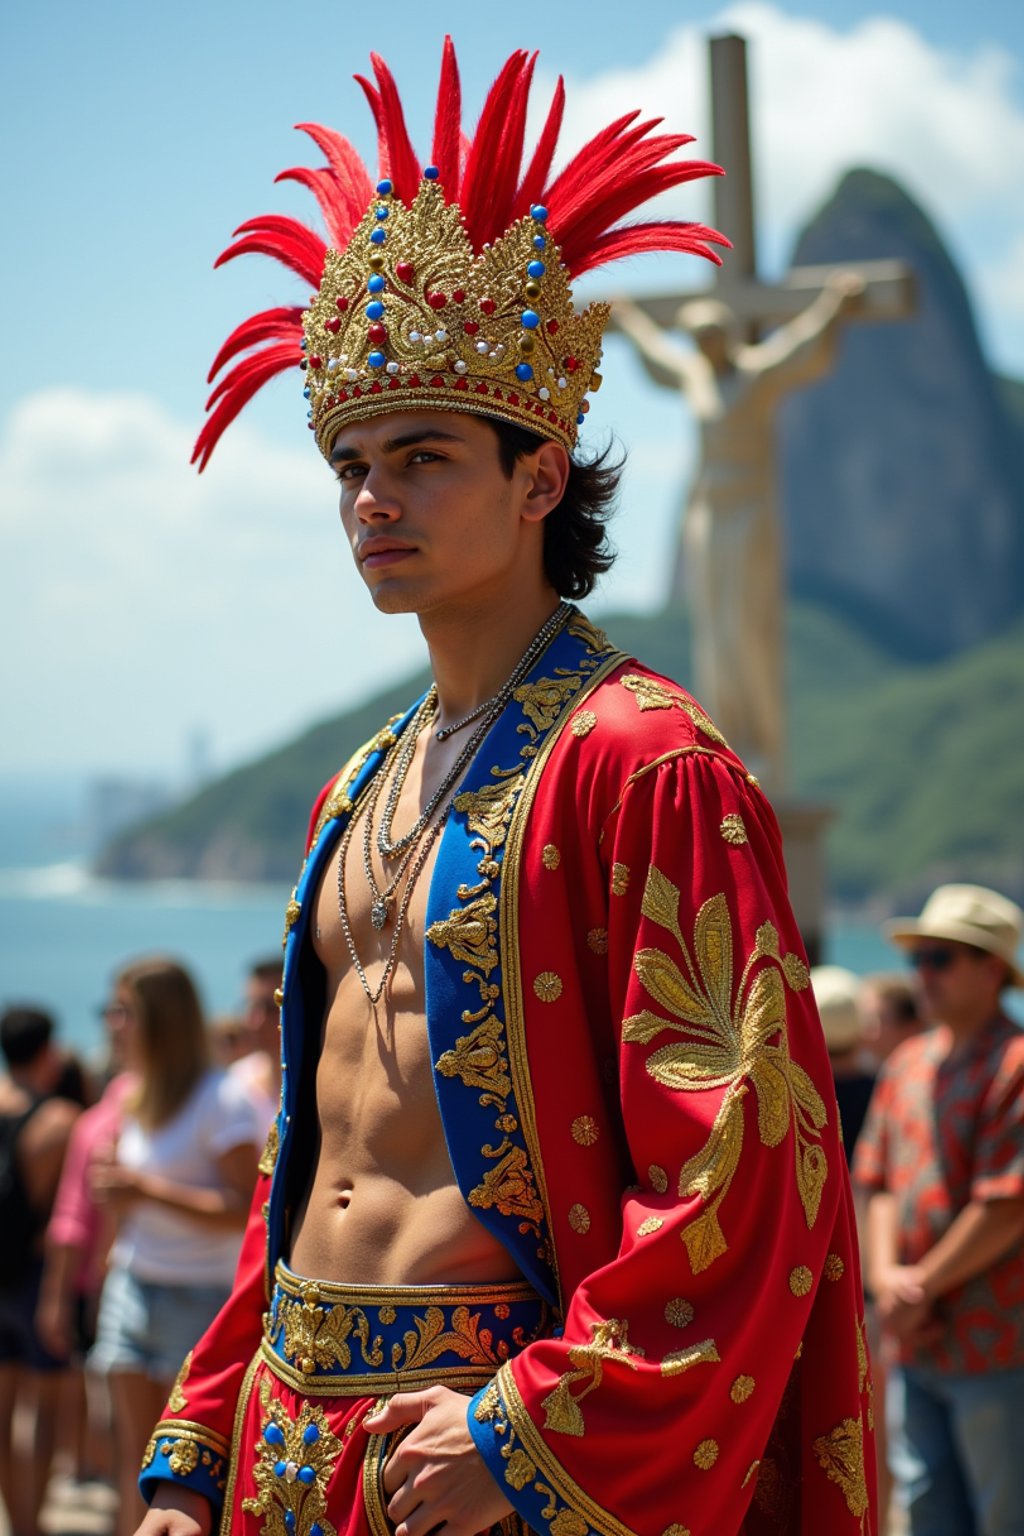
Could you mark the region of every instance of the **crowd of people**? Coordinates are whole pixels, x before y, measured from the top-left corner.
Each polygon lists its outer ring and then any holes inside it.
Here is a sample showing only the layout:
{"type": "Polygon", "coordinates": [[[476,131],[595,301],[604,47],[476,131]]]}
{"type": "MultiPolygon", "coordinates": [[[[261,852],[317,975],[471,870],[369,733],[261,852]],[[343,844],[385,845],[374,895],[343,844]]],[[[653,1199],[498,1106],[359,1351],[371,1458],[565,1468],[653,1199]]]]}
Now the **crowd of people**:
{"type": "MultiPolygon", "coordinates": [[[[13,1536],[34,1536],[58,1450],[75,1480],[107,1482],[116,1492],[116,1536],[131,1536],[143,1511],[135,1482],[142,1450],[186,1356],[230,1291],[256,1169],[280,1095],[276,957],[252,965],[242,1012],[207,1021],[188,970],[171,959],[151,957],[120,969],[103,1009],[107,1055],[98,1079],[58,1046],[53,1019],[38,1007],[8,1007],[0,1020],[0,1201],[6,1241],[0,1246],[0,1484],[13,1536]]],[[[919,918],[892,921],[887,933],[909,963],[906,970],[861,977],[831,964],[811,970],[857,1197],[876,1398],[883,1511],[896,1484],[900,1506],[934,1510],[934,1531],[971,1532],[979,1508],[993,1521],[1024,1507],[1024,1462],[1012,1452],[1024,1389],[1024,1031],[1004,1012],[1003,992],[1024,982],[1017,957],[1024,918],[1014,903],[979,886],[943,886],[930,897],[919,918]]]]}
{"type": "Polygon", "coordinates": [[[0,1407],[0,1486],[12,1536],[35,1536],[58,1453],[74,1485],[102,1481],[115,1490],[117,1536],[129,1536],[144,1513],[136,1480],[144,1446],[188,1351],[219,1309],[231,1289],[258,1161],[279,1101],[280,1077],[275,991],[282,981],[279,958],[258,961],[249,970],[244,1008],[230,1020],[206,1021],[195,983],[186,968],[170,958],[150,957],[125,966],[115,975],[103,1014],[106,1050],[97,1070],[89,1071],[58,1044],[53,1017],[37,1006],[7,1007],[0,1019],[0,1045],[7,1071],[0,1079],[0,1407]]]}

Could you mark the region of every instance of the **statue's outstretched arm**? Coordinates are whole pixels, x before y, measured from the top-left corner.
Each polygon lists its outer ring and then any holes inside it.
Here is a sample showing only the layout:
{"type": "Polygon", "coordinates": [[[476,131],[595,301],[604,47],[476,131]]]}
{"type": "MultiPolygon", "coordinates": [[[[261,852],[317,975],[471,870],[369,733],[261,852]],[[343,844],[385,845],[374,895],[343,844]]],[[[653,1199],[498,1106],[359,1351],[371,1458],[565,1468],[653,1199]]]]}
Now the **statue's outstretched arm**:
{"type": "Polygon", "coordinates": [[[628,298],[622,297],[614,301],[612,307],[613,324],[632,341],[648,376],[657,384],[666,387],[686,390],[690,387],[692,374],[691,361],[687,353],[673,342],[638,305],[628,298]]]}
{"type": "Polygon", "coordinates": [[[840,271],[831,275],[819,295],[802,313],[773,332],[764,342],[742,349],[740,360],[744,371],[760,378],[770,387],[786,390],[812,382],[826,373],[834,365],[836,343],[840,321],[857,307],[864,290],[863,281],[853,273],[840,271]]]}

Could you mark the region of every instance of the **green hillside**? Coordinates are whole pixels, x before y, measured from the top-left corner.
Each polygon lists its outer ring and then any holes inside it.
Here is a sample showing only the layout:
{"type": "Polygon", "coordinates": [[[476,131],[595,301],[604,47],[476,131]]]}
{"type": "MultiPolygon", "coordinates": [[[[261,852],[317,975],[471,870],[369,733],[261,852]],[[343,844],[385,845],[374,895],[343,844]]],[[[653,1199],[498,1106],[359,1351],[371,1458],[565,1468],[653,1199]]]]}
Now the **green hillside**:
{"type": "MultiPolygon", "coordinates": [[[[916,898],[939,878],[956,877],[989,881],[1010,892],[1024,892],[1024,622],[966,655],[926,666],[895,662],[848,622],[806,603],[793,605],[789,636],[792,760],[796,794],[837,807],[828,850],[832,890],[842,898],[916,898]]],[[[177,809],[119,838],[101,859],[101,871],[122,877],[289,878],[296,869],[309,805],[316,791],[354,749],[425,686],[422,675],[316,727],[280,750],[220,780],[177,809]]],[[[690,675],[688,625],[680,613],[651,616],[625,615],[602,619],[616,645],[684,682],[690,675]]]]}

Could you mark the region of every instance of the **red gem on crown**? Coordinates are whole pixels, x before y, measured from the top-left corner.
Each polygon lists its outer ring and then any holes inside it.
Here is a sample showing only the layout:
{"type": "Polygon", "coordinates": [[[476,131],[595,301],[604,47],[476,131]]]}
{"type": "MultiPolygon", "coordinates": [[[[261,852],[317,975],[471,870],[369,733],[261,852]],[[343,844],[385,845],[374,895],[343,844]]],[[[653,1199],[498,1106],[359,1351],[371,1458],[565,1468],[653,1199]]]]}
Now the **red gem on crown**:
{"type": "Polygon", "coordinates": [[[412,282],[414,275],[414,268],[412,263],[407,261],[401,261],[396,264],[395,271],[397,277],[402,283],[407,285],[412,282]]]}

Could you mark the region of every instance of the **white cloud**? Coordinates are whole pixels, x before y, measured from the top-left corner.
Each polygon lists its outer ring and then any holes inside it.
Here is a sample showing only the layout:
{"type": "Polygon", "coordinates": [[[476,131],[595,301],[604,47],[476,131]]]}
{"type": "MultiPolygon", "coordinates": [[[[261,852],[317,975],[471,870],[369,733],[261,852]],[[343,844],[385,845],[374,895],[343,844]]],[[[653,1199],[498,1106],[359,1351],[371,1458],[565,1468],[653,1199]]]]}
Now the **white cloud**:
{"type": "Polygon", "coordinates": [[[331,477],[314,452],[278,448],[237,423],[202,478],[189,467],[190,433],[146,395],[50,390],[28,397],[12,412],[0,443],[0,525],[5,567],[4,623],[8,661],[0,687],[5,767],[21,769],[63,761],[78,765],[180,770],[185,733],[196,725],[208,730],[221,763],[278,743],[299,728],[405,669],[418,639],[411,623],[386,621],[375,613],[352,567],[340,532],[331,477]]]}
{"type": "MultiPolygon", "coordinates": [[[[843,171],[866,165],[895,176],[923,206],[965,267],[1004,359],[1015,350],[1017,367],[1024,372],[1024,322],[1019,261],[978,262],[977,246],[1015,252],[1024,234],[1024,111],[1013,93],[1017,62],[1005,51],[987,44],[956,53],[937,48],[906,22],[874,16],[842,32],[816,19],[788,14],[762,0],[742,0],[707,19],[674,30],[645,64],[571,82],[562,143],[575,146],[615,114],[638,106],[666,119],[666,125],[698,134],[692,156],[711,157],[707,93],[707,36],[733,30],[748,38],[752,128],[762,265],[776,269],[786,260],[798,228],[833,189],[843,171]],[[1009,335],[994,320],[1008,315],[1021,321],[1009,335]]],[[[707,186],[699,184],[671,195],[675,211],[685,217],[711,217],[707,186]]],[[[711,275],[692,263],[685,283],[700,286],[711,275]]],[[[649,265],[640,280],[651,284],[649,265]]]]}

